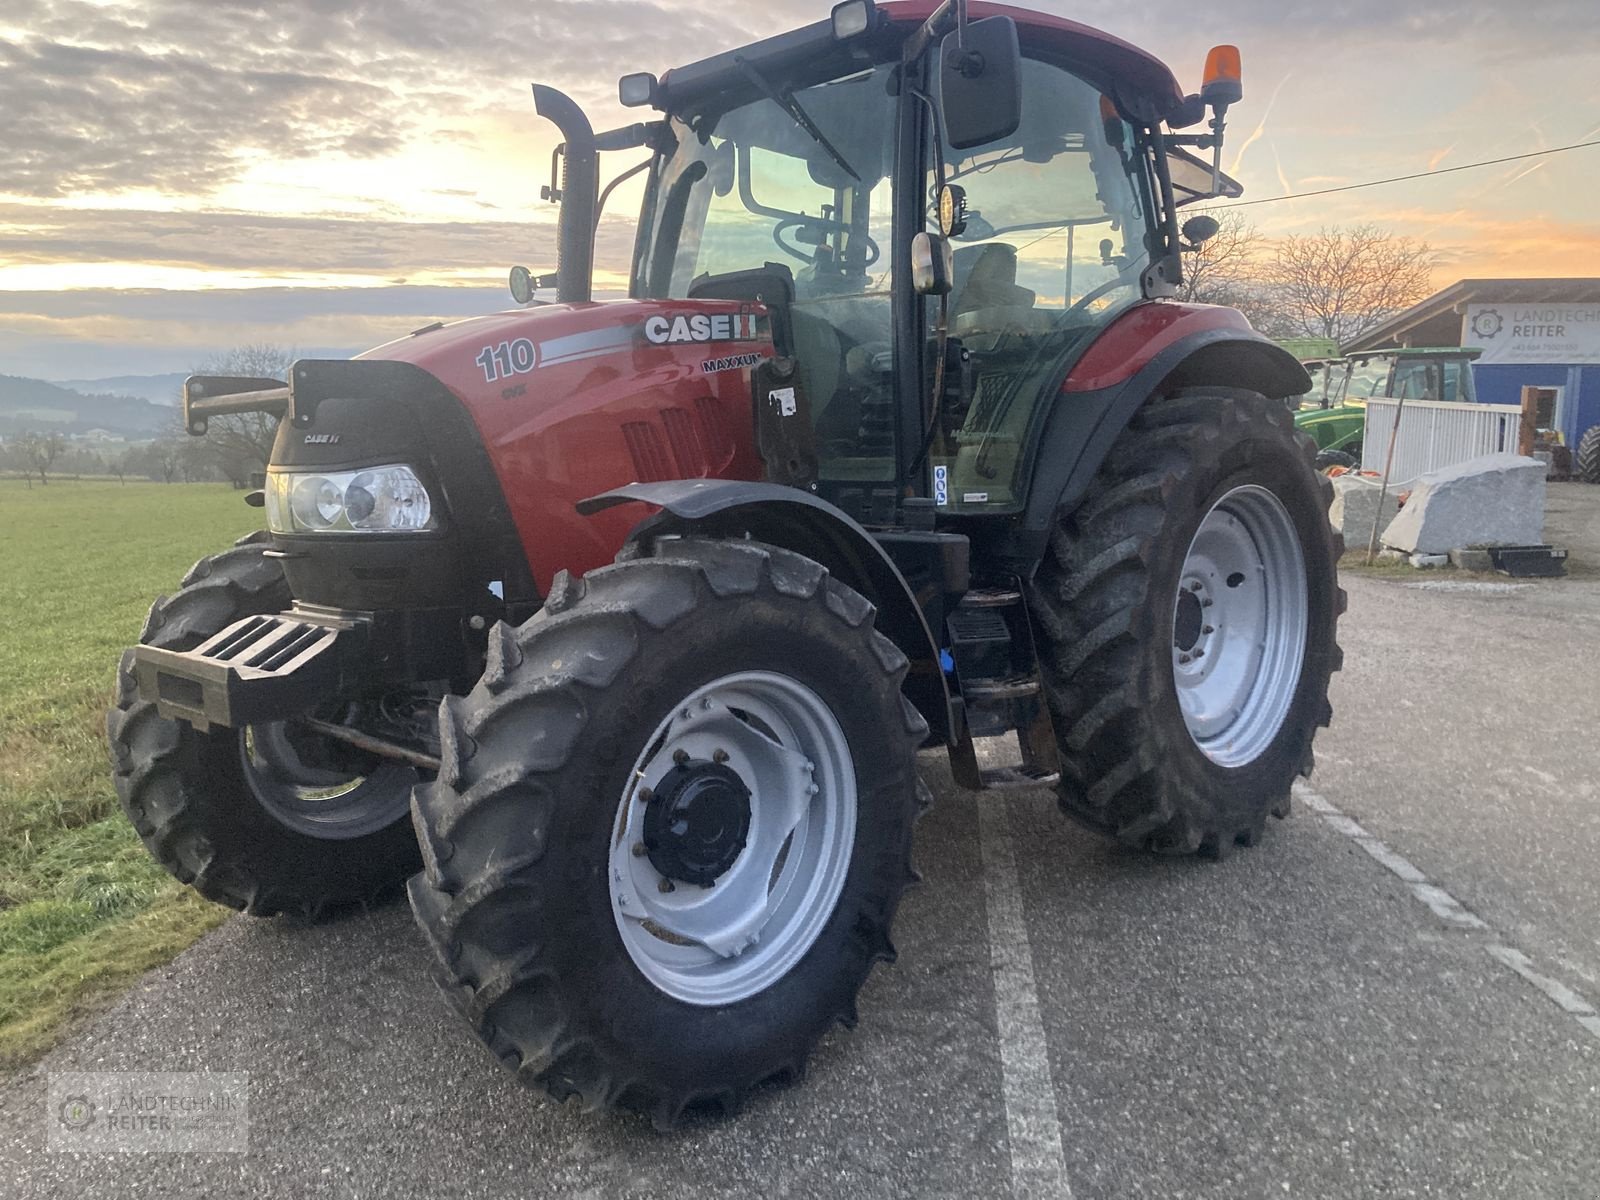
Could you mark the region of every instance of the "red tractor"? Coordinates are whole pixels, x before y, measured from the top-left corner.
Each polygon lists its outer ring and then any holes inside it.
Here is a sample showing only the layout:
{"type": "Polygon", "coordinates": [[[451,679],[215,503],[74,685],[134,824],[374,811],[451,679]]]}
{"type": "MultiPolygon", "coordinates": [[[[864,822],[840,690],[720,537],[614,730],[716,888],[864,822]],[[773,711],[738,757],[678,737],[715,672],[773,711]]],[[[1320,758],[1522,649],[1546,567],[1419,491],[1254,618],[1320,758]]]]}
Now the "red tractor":
{"type": "Polygon", "coordinates": [[[404,882],[448,995],[498,1059],[555,1097],[642,1110],[669,1124],[687,1105],[733,1106],[762,1080],[796,1075],[824,1030],[855,1019],[857,994],[874,962],[893,958],[889,929],[911,869],[919,747],[946,747],[957,783],[976,790],[1055,785],[1067,814],[1126,843],[1161,853],[1222,855],[1285,813],[1328,707],[1340,598],[1325,487],[1283,401],[1310,388],[1301,366],[1228,309],[1174,303],[1184,253],[1216,227],[1182,207],[1239,189],[1217,171],[1226,108],[1240,98],[1237,52],[1214,50],[1201,94],[1185,94],[1162,63],[1121,40],[1054,16],[981,4],[847,0],[826,21],[668,72],[622,79],[623,104],[653,110],[648,121],[598,135],[570,99],[536,86],[537,110],[561,129],[558,270],[546,280],[513,270],[514,310],[417,332],[349,361],[298,361],[284,380],[195,377],[185,390],[187,428],[249,410],[282,416],[263,493],[267,530],[195,566],[125,656],[108,727],[120,800],[154,856],[205,896],[255,914],[307,914],[373,897],[404,882]],[[627,300],[591,299],[601,153],[635,150],[645,182],[627,300]],[[998,767],[974,742],[1015,734],[1011,765],[998,767]]]}

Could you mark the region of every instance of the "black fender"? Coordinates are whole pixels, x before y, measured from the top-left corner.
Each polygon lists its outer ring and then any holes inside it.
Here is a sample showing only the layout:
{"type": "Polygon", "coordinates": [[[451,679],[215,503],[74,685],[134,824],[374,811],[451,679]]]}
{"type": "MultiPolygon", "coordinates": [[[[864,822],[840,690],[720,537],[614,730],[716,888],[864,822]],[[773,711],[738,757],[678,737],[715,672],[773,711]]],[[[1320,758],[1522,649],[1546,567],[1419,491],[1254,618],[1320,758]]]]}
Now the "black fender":
{"type": "Polygon", "coordinates": [[[823,565],[836,578],[863,594],[877,609],[876,627],[911,660],[903,690],[930,725],[930,736],[948,743],[959,724],[952,716],[952,701],[939,658],[939,647],[910,586],[894,562],[871,534],[838,507],[795,488],[761,482],[700,479],[632,484],[581,501],[576,509],[585,516],[625,503],[646,503],[662,509],[637,524],[628,537],[628,545],[664,535],[692,532],[715,537],[750,538],[799,553],[823,565]]]}
{"type": "Polygon", "coordinates": [[[1081,501],[1118,437],[1148,398],[1163,391],[1205,384],[1247,388],[1278,400],[1310,391],[1313,383],[1301,363],[1288,351],[1259,335],[1243,334],[1235,329],[1200,330],[1173,343],[1123,383],[1095,391],[1061,393],[1048,415],[1035,459],[1035,472],[1021,519],[1006,536],[998,555],[1021,574],[1031,577],[1041,557],[1058,512],[1081,501]]]}

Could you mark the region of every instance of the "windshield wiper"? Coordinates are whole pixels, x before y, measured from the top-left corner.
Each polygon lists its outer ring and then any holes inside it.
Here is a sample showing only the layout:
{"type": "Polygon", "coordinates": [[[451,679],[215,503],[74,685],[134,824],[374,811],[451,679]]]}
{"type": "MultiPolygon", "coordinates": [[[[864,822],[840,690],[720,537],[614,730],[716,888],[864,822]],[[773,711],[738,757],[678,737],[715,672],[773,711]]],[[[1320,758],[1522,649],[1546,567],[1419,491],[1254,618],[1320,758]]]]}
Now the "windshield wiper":
{"type": "Polygon", "coordinates": [[[736,56],[735,63],[757,89],[780,108],[792,119],[853,179],[860,184],[863,179],[826,136],[790,92],[778,90],[751,64],[741,56],[736,56]]]}

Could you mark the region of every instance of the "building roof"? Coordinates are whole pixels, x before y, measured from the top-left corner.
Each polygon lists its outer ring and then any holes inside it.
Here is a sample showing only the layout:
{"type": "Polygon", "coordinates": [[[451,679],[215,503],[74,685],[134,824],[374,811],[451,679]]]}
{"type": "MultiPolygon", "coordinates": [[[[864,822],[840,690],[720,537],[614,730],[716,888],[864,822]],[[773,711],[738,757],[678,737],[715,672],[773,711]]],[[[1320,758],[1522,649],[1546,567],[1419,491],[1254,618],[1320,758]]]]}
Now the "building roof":
{"type": "Polygon", "coordinates": [[[1433,346],[1460,344],[1460,307],[1475,302],[1502,303],[1600,303],[1600,278],[1521,278],[1517,279],[1464,279],[1397,315],[1345,347],[1347,353],[1390,348],[1414,341],[1433,346]]]}

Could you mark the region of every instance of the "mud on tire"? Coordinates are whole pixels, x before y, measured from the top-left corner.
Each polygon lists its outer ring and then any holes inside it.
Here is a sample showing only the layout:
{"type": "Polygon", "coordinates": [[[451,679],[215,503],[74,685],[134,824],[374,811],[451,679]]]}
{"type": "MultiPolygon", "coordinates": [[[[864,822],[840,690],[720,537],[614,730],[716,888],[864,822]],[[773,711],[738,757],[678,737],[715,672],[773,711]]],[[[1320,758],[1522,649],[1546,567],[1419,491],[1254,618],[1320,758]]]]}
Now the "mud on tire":
{"type": "MultiPolygon", "coordinates": [[[[316,837],[288,827],[261,804],[248,783],[240,730],[216,728],[202,735],[186,722],[162,718],[153,703],[140,698],[132,670],[132,649],[120,661],[115,702],[107,714],[106,727],[118,800],[149,851],[173,875],[213,901],[260,916],[291,914],[311,920],[331,908],[369,900],[397,887],[417,867],[417,849],[402,800],[415,781],[415,772],[384,767],[361,785],[392,817],[381,827],[359,836],[316,837]]],[[[244,616],[288,610],[293,601],[279,564],[263,556],[265,533],[249,535],[231,550],[201,560],[183,579],[179,592],[155,602],[141,634],[140,643],[182,651],[193,647],[244,616]]]]}
{"type": "Polygon", "coordinates": [[[1312,470],[1316,449],[1310,438],[1296,433],[1286,406],[1249,391],[1201,387],[1148,401],[1116,443],[1089,492],[1074,510],[1062,512],[1029,594],[1030,611],[1041,633],[1044,684],[1063,753],[1060,801],[1068,814],[1131,845],[1166,853],[1226,853],[1234,844],[1254,845],[1268,815],[1287,815],[1292,781],[1312,771],[1314,731],[1331,720],[1328,681],[1343,661],[1334,634],[1345,600],[1335,576],[1343,542],[1326,520],[1332,485],[1312,470]],[[1240,487],[1272,493],[1291,522],[1304,559],[1306,628],[1300,672],[1278,731],[1250,761],[1219,765],[1191,737],[1178,698],[1174,646],[1180,580],[1198,527],[1218,501],[1240,487]]]}
{"type": "Polygon", "coordinates": [[[855,1024],[857,993],[875,961],[893,959],[889,929],[904,887],[912,879],[911,832],[918,805],[915,753],[927,724],[900,694],[908,661],[873,625],[873,606],[809,559],[757,543],[665,539],[578,580],[562,573],[542,611],[518,629],[496,626],[483,679],[466,698],[447,698],[441,707],[442,769],[436,782],[415,789],[412,808],[426,867],[409,885],[415,916],[438,960],[441,988],[495,1056],[529,1085],[592,1109],[613,1106],[645,1112],[664,1128],[690,1106],[712,1105],[729,1112],[763,1081],[798,1077],[815,1042],[835,1023],[855,1024]],[[730,1004],[686,1003],[653,982],[630,954],[611,895],[609,863],[620,842],[619,809],[647,740],[697,688],[742,672],[768,672],[799,682],[826,703],[847,740],[857,799],[854,837],[837,902],[802,956],[782,976],[730,1004]]]}

